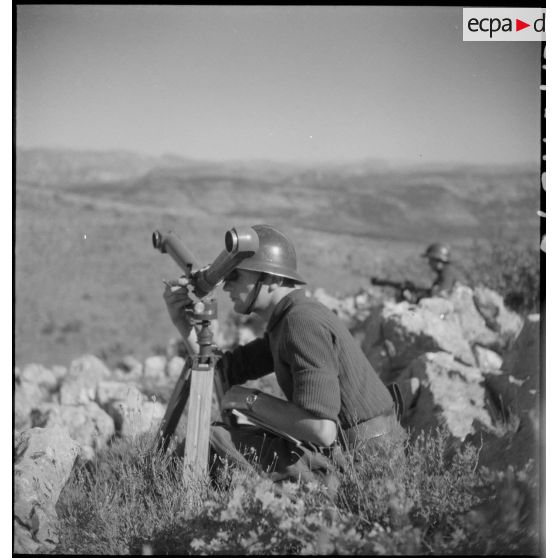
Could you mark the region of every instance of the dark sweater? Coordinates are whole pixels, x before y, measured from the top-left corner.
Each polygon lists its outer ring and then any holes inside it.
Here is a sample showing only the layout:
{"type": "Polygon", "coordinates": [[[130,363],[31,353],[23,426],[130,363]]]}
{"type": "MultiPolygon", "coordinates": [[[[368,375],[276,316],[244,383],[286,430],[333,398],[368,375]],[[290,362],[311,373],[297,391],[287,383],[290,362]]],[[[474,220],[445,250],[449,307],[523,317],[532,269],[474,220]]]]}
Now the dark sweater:
{"type": "Polygon", "coordinates": [[[259,378],[275,370],[278,383],[288,399],[318,417],[338,421],[345,428],[377,416],[390,414],[394,405],[391,396],[349,331],[334,313],[316,300],[306,297],[302,290],[294,290],[281,300],[270,317],[264,337],[234,350],[232,356],[231,383],[243,383],[248,380],[259,378]]]}

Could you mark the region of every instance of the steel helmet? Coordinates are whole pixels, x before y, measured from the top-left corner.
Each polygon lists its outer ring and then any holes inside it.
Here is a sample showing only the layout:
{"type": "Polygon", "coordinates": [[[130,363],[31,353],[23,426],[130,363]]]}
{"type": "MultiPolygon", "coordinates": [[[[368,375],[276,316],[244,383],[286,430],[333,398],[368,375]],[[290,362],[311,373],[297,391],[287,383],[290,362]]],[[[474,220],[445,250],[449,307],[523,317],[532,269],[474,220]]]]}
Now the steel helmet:
{"type": "Polygon", "coordinates": [[[296,253],[293,245],[285,235],[277,229],[268,225],[255,225],[251,227],[257,232],[259,240],[259,247],[255,254],[243,260],[237,265],[237,269],[268,273],[273,275],[287,278],[301,284],[306,283],[302,277],[297,273],[296,253]]]}
{"type": "Polygon", "coordinates": [[[434,243],[429,245],[426,250],[422,257],[432,258],[446,263],[450,263],[450,251],[449,247],[445,244],[439,243],[434,243]]]}

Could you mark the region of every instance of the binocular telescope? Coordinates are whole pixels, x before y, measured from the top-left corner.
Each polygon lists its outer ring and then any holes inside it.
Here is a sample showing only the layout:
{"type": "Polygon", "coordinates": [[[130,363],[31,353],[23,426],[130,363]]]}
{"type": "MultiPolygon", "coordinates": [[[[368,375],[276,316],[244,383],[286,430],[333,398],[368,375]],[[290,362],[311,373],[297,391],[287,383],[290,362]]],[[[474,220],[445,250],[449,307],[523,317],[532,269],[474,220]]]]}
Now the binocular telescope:
{"type": "Polygon", "coordinates": [[[165,235],[156,230],[152,236],[153,247],[163,253],[168,253],[182,270],[192,286],[194,294],[199,298],[203,298],[213,291],[218,284],[243,260],[251,256],[259,249],[259,238],[255,230],[250,227],[243,228],[232,228],[225,233],[225,248],[209,266],[199,269],[199,263],[197,259],[182,242],[179,237],[170,231],[165,235]]]}

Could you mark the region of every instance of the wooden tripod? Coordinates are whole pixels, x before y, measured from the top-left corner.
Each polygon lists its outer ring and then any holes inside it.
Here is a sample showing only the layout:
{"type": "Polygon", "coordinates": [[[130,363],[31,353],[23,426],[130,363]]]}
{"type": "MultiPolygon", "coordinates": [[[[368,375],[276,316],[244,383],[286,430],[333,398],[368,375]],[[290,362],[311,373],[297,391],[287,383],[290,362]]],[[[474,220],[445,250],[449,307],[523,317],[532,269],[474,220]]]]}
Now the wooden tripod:
{"type": "Polygon", "coordinates": [[[193,323],[202,327],[197,332],[197,342],[199,346],[199,353],[189,355],[174,389],[157,434],[156,447],[159,451],[166,451],[188,401],[188,409],[184,461],[184,476],[190,468],[206,474],[208,467],[209,441],[213,385],[214,384],[219,409],[226,388],[224,378],[219,374],[215,374],[215,366],[218,359],[213,342],[213,333],[211,329],[211,320],[217,318],[217,304],[215,299],[195,303],[191,314],[193,323]]]}

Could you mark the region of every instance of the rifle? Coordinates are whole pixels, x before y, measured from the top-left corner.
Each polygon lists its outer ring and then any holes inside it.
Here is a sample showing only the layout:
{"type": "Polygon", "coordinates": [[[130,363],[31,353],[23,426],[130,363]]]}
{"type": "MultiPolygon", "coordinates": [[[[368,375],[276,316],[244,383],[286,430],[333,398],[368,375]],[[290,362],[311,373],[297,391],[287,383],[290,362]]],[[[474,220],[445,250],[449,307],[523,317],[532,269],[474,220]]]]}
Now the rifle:
{"type": "Polygon", "coordinates": [[[208,296],[222,280],[244,259],[254,254],[259,246],[258,235],[250,228],[246,229],[230,229],[225,236],[225,248],[209,266],[199,269],[198,261],[173,232],[163,235],[156,230],[152,236],[153,247],[163,253],[168,253],[183,271],[187,280],[186,288],[199,300],[186,310],[193,324],[202,326],[199,330],[195,328],[200,352],[189,355],[174,389],[157,434],[155,442],[157,451],[165,451],[176,428],[189,398],[184,464],[184,475],[188,464],[203,472],[207,472],[211,412],[212,382],[214,385],[218,404],[220,409],[222,398],[228,387],[226,377],[216,365],[220,355],[213,343],[213,334],[211,328],[211,321],[217,318],[217,300],[208,296]]]}
{"type": "Polygon", "coordinates": [[[379,278],[375,277],[371,277],[370,281],[373,286],[382,286],[391,287],[399,291],[399,297],[402,299],[406,299],[403,295],[403,291],[409,291],[411,295],[412,302],[416,302],[420,299],[430,295],[430,289],[416,286],[413,282],[408,280],[400,281],[395,281],[388,279],[379,278]]]}
{"type": "Polygon", "coordinates": [[[414,284],[410,281],[405,280],[400,282],[387,279],[384,279],[375,277],[371,277],[370,281],[372,285],[379,286],[386,286],[401,290],[408,290],[412,291],[416,288],[414,284]]]}

